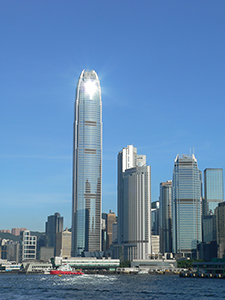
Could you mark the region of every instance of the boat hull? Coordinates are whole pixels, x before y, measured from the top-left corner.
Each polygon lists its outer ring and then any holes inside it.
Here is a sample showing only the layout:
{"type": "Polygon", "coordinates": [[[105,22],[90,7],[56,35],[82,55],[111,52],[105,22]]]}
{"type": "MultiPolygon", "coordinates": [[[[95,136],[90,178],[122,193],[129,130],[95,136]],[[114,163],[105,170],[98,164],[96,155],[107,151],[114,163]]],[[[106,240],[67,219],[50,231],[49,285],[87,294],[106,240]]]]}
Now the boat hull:
{"type": "Polygon", "coordinates": [[[51,270],[50,273],[52,275],[83,275],[84,273],[80,271],[71,271],[55,270],[51,270]]]}

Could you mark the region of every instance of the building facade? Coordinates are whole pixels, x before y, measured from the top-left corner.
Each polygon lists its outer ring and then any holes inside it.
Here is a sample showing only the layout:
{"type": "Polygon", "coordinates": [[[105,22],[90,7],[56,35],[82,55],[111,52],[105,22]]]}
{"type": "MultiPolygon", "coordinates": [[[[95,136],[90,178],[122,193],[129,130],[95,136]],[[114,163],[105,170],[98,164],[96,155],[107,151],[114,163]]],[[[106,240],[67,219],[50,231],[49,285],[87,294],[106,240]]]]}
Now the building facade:
{"type": "Polygon", "coordinates": [[[123,149],[118,155],[118,221],[117,225],[118,231],[118,246],[122,247],[123,251],[123,260],[146,259],[146,255],[151,252],[151,167],[146,165],[146,155],[137,155],[137,149],[130,145],[128,147],[123,149]]]}
{"type": "Polygon", "coordinates": [[[225,258],[225,202],[221,203],[220,202],[215,211],[216,215],[216,219],[217,237],[218,253],[218,257],[221,258],[225,258]]]}
{"type": "Polygon", "coordinates": [[[62,232],[63,230],[63,218],[60,214],[60,213],[57,212],[53,215],[48,216],[48,220],[46,223],[46,243],[47,247],[54,247],[54,255],[56,255],[56,234],[62,232]]]}
{"type": "Polygon", "coordinates": [[[102,174],[102,107],[100,83],[97,75],[95,71],[91,71],[83,70],[78,81],[76,92],[75,108],[74,127],[73,165],[73,188],[72,211],[72,256],[81,256],[83,252],[92,252],[101,250],[101,196],[102,174]]]}
{"type": "Polygon", "coordinates": [[[155,201],[151,203],[151,229],[152,235],[159,235],[159,201],[155,201]]]}
{"type": "Polygon", "coordinates": [[[36,256],[37,250],[36,252],[37,242],[37,237],[35,236],[31,236],[29,230],[27,230],[22,232],[22,261],[25,261],[36,260],[36,256]]]}
{"type": "Polygon", "coordinates": [[[202,221],[203,231],[203,242],[207,242],[216,241],[216,218],[215,211],[218,206],[218,204],[223,202],[224,195],[223,194],[223,169],[219,168],[208,168],[204,170],[204,188],[203,211],[203,217],[202,221]]]}
{"type": "Polygon", "coordinates": [[[110,211],[107,215],[106,229],[107,239],[107,249],[109,249],[111,244],[112,244],[113,240],[113,224],[116,223],[116,217],[115,213],[113,213],[110,209],[110,211]]]}
{"type": "Polygon", "coordinates": [[[193,251],[196,251],[198,242],[202,242],[202,227],[201,216],[202,194],[202,175],[197,165],[197,160],[193,154],[191,155],[177,155],[174,164],[172,187],[172,231],[173,253],[183,253],[187,255],[192,255],[193,251]]]}
{"type": "Polygon", "coordinates": [[[119,153],[117,159],[117,210],[117,215],[118,219],[117,223],[118,235],[118,244],[123,243],[124,239],[123,235],[124,231],[124,226],[123,228],[124,222],[123,223],[124,218],[124,212],[125,214],[124,207],[124,173],[126,169],[129,169],[146,164],[146,156],[141,155],[137,155],[137,149],[132,145],[127,145],[129,146],[123,148],[119,153]]]}
{"type": "Polygon", "coordinates": [[[11,234],[15,235],[16,236],[20,236],[20,233],[23,231],[27,230],[27,228],[12,228],[11,230],[11,234]]]}
{"type": "Polygon", "coordinates": [[[160,252],[163,253],[171,253],[172,251],[172,182],[170,179],[169,181],[160,183],[160,187],[159,208],[159,221],[160,247],[160,252]]]}
{"type": "Polygon", "coordinates": [[[67,227],[66,230],[56,234],[56,256],[60,256],[64,258],[67,258],[71,256],[71,232],[67,230],[69,229],[67,227]]]}
{"type": "Polygon", "coordinates": [[[224,197],[223,186],[223,169],[219,168],[208,168],[204,170],[204,191],[203,212],[203,216],[208,215],[213,215],[215,212],[215,210],[219,203],[223,202],[224,197]]]}
{"type": "Polygon", "coordinates": [[[19,263],[21,260],[20,254],[21,250],[21,242],[17,241],[9,241],[7,244],[7,260],[10,261],[16,261],[14,262],[19,263]]]}

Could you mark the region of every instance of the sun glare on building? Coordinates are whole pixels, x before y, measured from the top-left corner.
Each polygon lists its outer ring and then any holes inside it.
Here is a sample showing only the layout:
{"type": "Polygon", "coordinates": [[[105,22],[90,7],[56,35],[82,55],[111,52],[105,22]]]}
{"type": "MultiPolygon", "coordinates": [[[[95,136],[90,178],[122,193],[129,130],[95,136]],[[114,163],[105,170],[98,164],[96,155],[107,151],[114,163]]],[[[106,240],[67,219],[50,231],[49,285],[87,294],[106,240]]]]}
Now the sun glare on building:
{"type": "Polygon", "coordinates": [[[91,100],[93,99],[93,95],[95,94],[97,88],[96,85],[95,81],[89,80],[85,82],[85,92],[89,95],[91,100]]]}

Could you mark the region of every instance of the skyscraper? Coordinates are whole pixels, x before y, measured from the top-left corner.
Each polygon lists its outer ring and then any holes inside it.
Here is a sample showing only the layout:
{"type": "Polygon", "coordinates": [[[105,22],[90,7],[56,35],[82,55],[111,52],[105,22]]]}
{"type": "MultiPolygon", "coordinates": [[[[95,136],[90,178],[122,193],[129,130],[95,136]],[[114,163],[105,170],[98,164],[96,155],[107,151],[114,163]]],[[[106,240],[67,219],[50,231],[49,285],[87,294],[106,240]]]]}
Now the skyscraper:
{"type": "Polygon", "coordinates": [[[219,203],[215,210],[216,218],[217,238],[218,252],[218,256],[219,258],[223,258],[225,253],[225,202],[221,202],[223,203],[219,203]]]}
{"type": "Polygon", "coordinates": [[[107,239],[107,249],[110,249],[110,245],[111,245],[113,240],[112,237],[113,235],[113,231],[112,227],[115,222],[116,224],[116,214],[114,213],[110,210],[108,214],[107,215],[106,229],[107,239]]]}
{"type": "Polygon", "coordinates": [[[172,182],[170,179],[169,181],[160,183],[160,187],[159,208],[159,212],[160,242],[160,252],[163,253],[169,252],[170,254],[172,251],[172,182]]]}
{"type": "Polygon", "coordinates": [[[173,253],[180,253],[191,254],[197,247],[197,243],[202,241],[201,219],[202,183],[202,177],[201,172],[198,168],[197,161],[193,153],[192,155],[177,155],[174,164],[173,177],[172,186],[173,184],[172,197],[172,223],[173,253]]]}
{"type": "Polygon", "coordinates": [[[211,215],[215,213],[215,209],[218,205],[219,203],[223,202],[224,195],[223,194],[223,169],[219,168],[208,168],[204,170],[204,215],[211,215]]]}
{"type": "Polygon", "coordinates": [[[216,239],[216,219],[215,210],[218,206],[218,204],[223,202],[223,169],[215,168],[208,168],[204,170],[204,189],[203,212],[203,218],[202,222],[203,230],[203,241],[206,242],[215,241],[216,239]]]}
{"type": "Polygon", "coordinates": [[[147,259],[147,254],[151,253],[151,175],[150,166],[146,165],[146,155],[137,155],[137,149],[130,145],[118,153],[118,247],[123,247],[123,259],[127,260],[140,259],[147,259]]]}
{"type": "Polygon", "coordinates": [[[76,91],[74,126],[73,166],[73,189],[72,212],[72,256],[81,256],[83,251],[92,252],[101,250],[101,203],[102,161],[102,112],[101,91],[99,79],[95,71],[83,70],[79,78],[76,91]]]}
{"type": "Polygon", "coordinates": [[[53,215],[48,216],[48,220],[46,223],[46,245],[49,247],[54,247],[54,255],[56,255],[56,234],[62,232],[63,230],[63,217],[57,212],[53,215]]]}

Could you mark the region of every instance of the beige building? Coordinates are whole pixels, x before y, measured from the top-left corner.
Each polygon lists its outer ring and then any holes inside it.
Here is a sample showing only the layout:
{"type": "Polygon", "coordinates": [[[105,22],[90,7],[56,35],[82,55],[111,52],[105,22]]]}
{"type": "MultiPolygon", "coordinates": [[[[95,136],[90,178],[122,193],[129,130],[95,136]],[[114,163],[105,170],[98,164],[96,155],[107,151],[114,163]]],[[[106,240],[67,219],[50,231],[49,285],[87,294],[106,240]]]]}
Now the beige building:
{"type": "Polygon", "coordinates": [[[114,223],[116,223],[116,217],[115,213],[111,212],[111,209],[110,211],[107,215],[107,224],[106,228],[107,240],[107,248],[105,249],[109,249],[111,244],[112,244],[113,238],[113,232],[112,228],[114,223]]]}
{"type": "Polygon", "coordinates": [[[63,258],[71,257],[71,236],[72,234],[69,230],[68,232],[68,228],[66,228],[66,230],[59,233],[56,233],[56,256],[60,256],[63,258]]]}
{"type": "Polygon", "coordinates": [[[21,232],[25,231],[28,229],[26,228],[12,228],[11,233],[12,234],[16,236],[19,236],[21,232]]]}
{"type": "Polygon", "coordinates": [[[159,254],[160,250],[159,237],[159,235],[153,235],[151,236],[152,246],[152,254],[159,254]]]}

